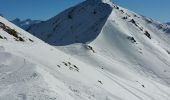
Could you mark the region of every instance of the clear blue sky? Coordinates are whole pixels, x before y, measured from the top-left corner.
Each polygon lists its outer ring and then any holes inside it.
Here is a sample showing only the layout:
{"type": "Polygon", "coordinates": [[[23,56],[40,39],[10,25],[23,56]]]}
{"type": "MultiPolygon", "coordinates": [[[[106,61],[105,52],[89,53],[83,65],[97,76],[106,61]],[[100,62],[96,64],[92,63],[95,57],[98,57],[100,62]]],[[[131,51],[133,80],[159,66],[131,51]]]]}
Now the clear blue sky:
{"type": "MultiPolygon", "coordinates": [[[[48,19],[53,16],[57,15],[57,14],[65,9],[77,4],[84,0],[0,0],[0,13],[2,14],[10,20],[16,18],[27,19],[25,18],[38,19],[44,20],[48,19]]],[[[112,1],[119,5],[134,11],[145,16],[155,19],[159,21],[165,22],[170,21],[170,0],[114,0],[112,1]]]]}

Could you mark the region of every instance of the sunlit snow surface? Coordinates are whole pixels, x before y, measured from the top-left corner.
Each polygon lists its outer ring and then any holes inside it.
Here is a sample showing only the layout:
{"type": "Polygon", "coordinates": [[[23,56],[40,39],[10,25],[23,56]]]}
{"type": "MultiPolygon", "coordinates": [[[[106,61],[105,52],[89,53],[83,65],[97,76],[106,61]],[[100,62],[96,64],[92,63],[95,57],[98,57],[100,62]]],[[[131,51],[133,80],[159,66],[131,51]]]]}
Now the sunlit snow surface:
{"type": "MultiPolygon", "coordinates": [[[[64,46],[51,46],[45,43],[7,21],[4,18],[0,17],[0,21],[12,29],[15,29],[25,41],[16,41],[14,37],[2,29],[0,27],[0,36],[7,38],[5,39],[0,39],[0,100],[170,100],[170,49],[168,32],[164,30],[169,28],[168,26],[144,17],[117,6],[109,4],[113,8],[108,15],[99,26],[101,27],[92,40],[85,37],[85,41],[81,42],[74,42],[72,37],[70,38],[71,42],[67,41],[68,37],[63,37],[67,44],[71,43],[70,45],[64,46]]],[[[90,22],[91,24],[84,22],[84,31],[81,30],[81,26],[77,26],[78,29],[75,34],[86,36],[84,32],[89,30],[89,33],[93,31],[89,29],[96,21],[94,22],[90,22]]],[[[65,34],[71,28],[67,28],[60,34],[65,34]]],[[[75,19],[77,24],[82,20],[75,19]]],[[[44,23],[50,23],[54,21],[51,20],[44,23]]],[[[86,16],[84,10],[82,16],[86,16]]],[[[103,16],[99,14],[97,18],[103,16]]],[[[109,9],[107,4],[106,8],[104,9],[109,9]]],[[[53,31],[48,28],[47,27],[48,31],[53,31]]],[[[49,39],[47,42],[52,43],[49,39]]],[[[62,15],[62,19],[64,15],[64,11],[62,15]]],[[[92,21],[84,17],[88,21],[92,21]]],[[[37,33],[40,29],[38,27],[37,33]]],[[[77,6],[83,6],[81,4],[77,6]]],[[[65,23],[70,23],[66,21],[65,23]]],[[[55,37],[53,37],[54,41],[55,37]]]]}

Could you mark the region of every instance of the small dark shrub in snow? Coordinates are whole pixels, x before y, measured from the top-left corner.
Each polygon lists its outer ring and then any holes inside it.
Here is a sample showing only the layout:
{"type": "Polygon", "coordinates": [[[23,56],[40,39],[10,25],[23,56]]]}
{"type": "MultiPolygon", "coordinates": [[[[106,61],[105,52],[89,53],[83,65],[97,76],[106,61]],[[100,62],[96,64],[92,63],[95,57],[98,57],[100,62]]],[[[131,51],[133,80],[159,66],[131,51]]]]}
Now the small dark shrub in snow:
{"type": "Polygon", "coordinates": [[[169,55],[170,55],[170,51],[166,50],[169,55]]]}
{"type": "Polygon", "coordinates": [[[73,70],[73,67],[69,67],[69,70],[73,70]]]}
{"type": "Polygon", "coordinates": [[[3,39],[7,40],[6,36],[5,38],[4,36],[3,39]]]}
{"type": "Polygon", "coordinates": [[[4,23],[0,22],[0,28],[4,29],[5,25],[4,23]]]}
{"type": "Polygon", "coordinates": [[[119,9],[119,7],[117,6],[114,7],[117,9],[119,9]]]}
{"type": "Polygon", "coordinates": [[[137,17],[136,13],[135,15],[134,13],[134,17],[137,17]]]}
{"type": "Polygon", "coordinates": [[[145,34],[150,40],[151,38],[151,36],[148,31],[145,31],[144,35],[145,34]]]}
{"type": "Polygon", "coordinates": [[[60,68],[62,66],[58,65],[56,66],[60,68]]]}
{"type": "Polygon", "coordinates": [[[95,53],[94,49],[90,46],[88,45],[87,47],[88,49],[93,51],[93,53],[95,53]]]}
{"type": "Polygon", "coordinates": [[[34,42],[32,39],[29,39],[29,41],[34,42]]]}
{"type": "Polygon", "coordinates": [[[102,81],[98,80],[99,83],[102,84],[103,84],[102,81]]]}
{"type": "Polygon", "coordinates": [[[122,10],[119,11],[122,13],[124,13],[124,11],[122,10]]]}
{"type": "Polygon", "coordinates": [[[18,41],[24,42],[24,39],[20,37],[18,37],[18,41]]]}
{"type": "Polygon", "coordinates": [[[134,25],[138,27],[138,26],[135,20],[133,19],[131,19],[130,22],[134,24],[134,25]]]}
{"type": "Polygon", "coordinates": [[[62,63],[66,66],[67,66],[69,65],[65,62],[62,63]]]}
{"type": "Polygon", "coordinates": [[[135,43],[137,41],[133,38],[135,37],[131,37],[129,36],[127,37],[130,41],[131,40],[132,43],[135,43]]]}
{"type": "Polygon", "coordinates": [[[68,62],[69,65],[72,65],[70,64],[72,63],[68,62]]]}
{"type": "Polygon", "coordinates": [[[79,72],[79,68],[75,65],[73,65],[73,66],[77,72],[79,72]]]}
{"type": "Polygon", "coordinates": [[[144,87],[146,86],[142,85],[143,88],[146,88],[144,87]]]}
{"type": "Polygon", "coordinates": [[[75,65],[72,65],[77,69],[79,68],[75,65]]]}
{"type": "Polygon", "coordinates": [[[130,23],[131,21],[133,24],[136,23],[134,19],[131,19],[130,23]]]}
{"type": "Polygon", "coordinates": [[[139,27],[140,30],[143,31],[143,27],[139,27]]]}
{"type": "Polygon", "coordinates": [[[125,20],[126,18],[127,20],[127,16],[125,16],[121,18],[125,20]]]}
{"type": "Polygon", "coordinates": [[[31,77],[34,78],[38,76],[38,74],[37,73],[33,73],[31,77]]]}
{"type": "Polygon", "coordinates": [[[3,38],[0,34],[0,39],[4,39],[3,38]]]}

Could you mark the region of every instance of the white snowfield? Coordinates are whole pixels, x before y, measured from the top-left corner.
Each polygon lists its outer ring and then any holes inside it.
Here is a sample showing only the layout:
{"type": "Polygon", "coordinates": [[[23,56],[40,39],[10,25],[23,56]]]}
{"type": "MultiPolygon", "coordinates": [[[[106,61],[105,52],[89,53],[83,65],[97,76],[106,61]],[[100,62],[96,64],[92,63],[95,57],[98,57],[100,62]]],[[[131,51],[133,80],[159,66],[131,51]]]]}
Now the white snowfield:
{"type": "Polygon", "coordinates": [[[170,100],[170,39],[168,33],[169,26],[160,23],[144,17],[128,10],[113,4],[107,0],[88,0],[76,6],[73,12],[73,16],[67,16],[69,9],[55,17],[43,23],[32,26],[31,31],[35,33],[33,34],[40,37],[37,38],[33,36],[1,17],[0,18],[0,77],[0,100],[170,100]],[[53,29],[55,22],[59,18],[61,22],[58,29],[55,29],[53,34],[53,29]],[[48,32],[52,36],[47,39],[48,32]],[[39,39],[40,38],[47,42],[45,43],[39,39]],[[77,14],[81,7],[81,13],[77,14]],[[47,43],[54,45],[50,47],[47,43]],[[72,28],[68,28],[71,24],[72,28]],[[14,35],[12,30],[15,30],[14,35]],[[47,34],[42,36],[42,33],[47,34]],[[58,42],[55,42],[55,37],[58,42]],[[62,40],[58,39],[62,37],[62,40]],[[90,13],[95,10],[95,12],[90,13]],[[72,19],[67,19],[67,17],[72,19]],[[75,36],[77,37],[75,41],[75,36]]]}

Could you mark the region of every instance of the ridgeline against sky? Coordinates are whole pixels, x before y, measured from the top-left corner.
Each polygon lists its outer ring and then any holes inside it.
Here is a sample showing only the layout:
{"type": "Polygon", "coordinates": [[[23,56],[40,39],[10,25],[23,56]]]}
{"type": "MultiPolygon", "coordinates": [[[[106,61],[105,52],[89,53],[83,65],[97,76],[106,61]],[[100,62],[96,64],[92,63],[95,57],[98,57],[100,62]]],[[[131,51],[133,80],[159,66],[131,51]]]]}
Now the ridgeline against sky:
{"type": "MultiPolygon", "coordinates": [[[[4,15],[7,18],[11,20],[16,18],[17,17],[23,19],[29,18],[33,19],[37,19],[44,20],[51,18],[53,16],[57,15],[57,14],[65,9],[70,7],[83,1],[85,0],[0,0],[1,1],[0,6],[0,13],[4,15]]],[[[170,0],[113,0],[113,2],[124,7],[141,14],[159,21],[166,22],[170,20],[170,13],[169,9],[170,9],[169,3],[170,5],[170,0]]]]}

